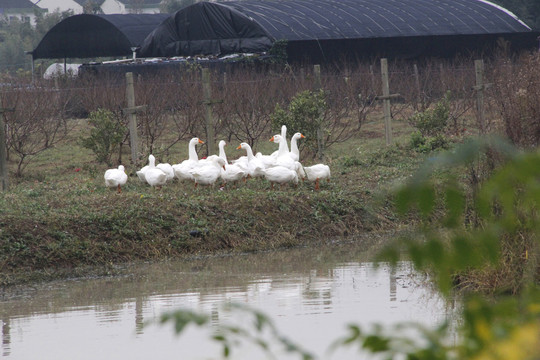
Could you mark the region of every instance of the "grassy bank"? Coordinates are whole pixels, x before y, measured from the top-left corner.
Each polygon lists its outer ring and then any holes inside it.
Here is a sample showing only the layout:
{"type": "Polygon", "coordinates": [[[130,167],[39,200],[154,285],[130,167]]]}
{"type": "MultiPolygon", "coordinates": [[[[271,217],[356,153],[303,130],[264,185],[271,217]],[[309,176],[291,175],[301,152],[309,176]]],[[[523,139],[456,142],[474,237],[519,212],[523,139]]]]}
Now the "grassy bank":
{"type": "MultiPolygon", "coordinates": [[[[121,194],[104,187],[103,173],[108,166],[96,164],[91,153],[79,146],[76,133],[59,146],[44,153],[30,163],[22,178],[11,177],[11,190],[0,195],[0,283],[5,285],[27,280],[81,274],[107,272],[116,264],[138,260],[157,260],[188,255],[238,251],[257,251],[311,244],[332,238],[399,227],[385,194],[385,190],[414,171],[423,157],[405,146],[410,130],[404,122],[396,124],[397,145],[385,147],[382,123],[376,121],[366,126],[360,137],[329,149],[326,163],[330,164],[332,175],[331,183],[322,183],[320,191],[315,191],[312,183],[300,183],[298,187],[271,188],[265,180],[254,180],[221,190],[204,188],[194,189],[193,184],[174,181],[158,191],[140,182],[135,175],[136,167],[127,165],[129,179],[121,194]]],[[[175,163],[186,157],[182,144],[177,153],[164,160],[175,163]]],[[[230,159],[243,155],[240,151],[228,150],[230,159]]],[[[313,160],[307,159],[302,162],[308,166],[313,160]]]]}

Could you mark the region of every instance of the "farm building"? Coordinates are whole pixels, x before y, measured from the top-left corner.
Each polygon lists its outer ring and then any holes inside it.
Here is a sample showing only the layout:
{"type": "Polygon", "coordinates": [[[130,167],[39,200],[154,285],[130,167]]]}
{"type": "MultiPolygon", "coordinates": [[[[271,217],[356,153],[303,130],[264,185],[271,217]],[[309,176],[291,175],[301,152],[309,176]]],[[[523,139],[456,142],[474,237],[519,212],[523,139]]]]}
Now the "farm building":
{"type": "Polygon", "coordinates": [[[83,58],[103,56],[130,56],[133,47],[139,47],[137,56],[144,58],[167,57],[186,57],[200,55],[219,57],[236,53],[266,53],[277,40],[286,40],[289,61],[329,62],[334,60],[378,57],[401,58],[434,57],[450,57],[457,54],[491,50],[503,38],[514,50],[536,48],[538,34],[507,10],[484,0],[243,0],[223,2],[201,2],[184,8],[173,14],[145,15],[153,18],[135,26],[131,25],[137,15],[79,15],[66,19],[51,29],[33,52],[33,58],[83,58]]]}
{"type": "Polygon", "coordinates": [[[244,0],[217,3],[202,2],[184,8],[174,13],[147,37],[140,50],[140,57],[165,56],[222,55],[238,52],[259,52],[267,50],[275,40],[286,40],[289,60],[325,61],[334,59],[378,56],[408,58],[423,56],[452,56],[461,52],[483,51],[494,45],[500,37],[506,40],[516,49],[535,46],[537,34],[510,12],[485,0],[254,0],[244,0]]]}
{"type": "Polygon", "coordinates": [[[139,46],[149,34],[164,20],[170,15],[166,14],[111,14],[107,15],[99,14],[95,15],[81,14],[68,17],[51,28],[31,53],[34,59],[53,59],[82,58],[125,56],[132,54],[132,48],[139,46]]]}

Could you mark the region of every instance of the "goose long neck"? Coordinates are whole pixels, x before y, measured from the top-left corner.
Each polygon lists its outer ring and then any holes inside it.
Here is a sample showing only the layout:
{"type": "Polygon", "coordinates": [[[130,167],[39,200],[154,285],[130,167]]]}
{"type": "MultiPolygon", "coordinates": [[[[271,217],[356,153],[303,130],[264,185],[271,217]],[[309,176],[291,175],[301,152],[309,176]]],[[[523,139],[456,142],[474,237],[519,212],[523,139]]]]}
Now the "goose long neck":
{"type": "Polygon", "coordinates": [[[195,147],[196,143],[195,141],[191,141],[189,144],[188,152],[189,158],[189,160],[198,161],[198,156],[195,147]]]}
{"type": "Polygon", "coordinates": [[[149,168],[155,168],[155,157],[152,155],[150,155],[149,158],[149,168]]]}
{"type": "Polygon", "coordinates": [[[248,161],[251,161],[254,157],[253,152],[251,148],[251,146],[250,148],[249,146],[245,148],[246,150],[247,155],[248,159],[248,161]]]}
{"type": "Polygon", "coordinates": [[[291,152],[297,155],[299,155],[299,151],[297,143],[297,138],[293,136],[293,138],[291,140],[291,152]]]}
{"type": "Polygon", "coordinates": [[[225,145],[221,144],[219,146],[219,157],[221,157],[227,164],[228,160],[227,162],[227,157],[225,151],[224,146],[225,145]]]}
{"type": "Polygon", "coordinates": [[[287,141],[285,137],[281,136],[281,139],[279,143],[278,154],[278,156],[287,155],[285,154],[289,153],[289,149],[287,143],[287,141]]]}

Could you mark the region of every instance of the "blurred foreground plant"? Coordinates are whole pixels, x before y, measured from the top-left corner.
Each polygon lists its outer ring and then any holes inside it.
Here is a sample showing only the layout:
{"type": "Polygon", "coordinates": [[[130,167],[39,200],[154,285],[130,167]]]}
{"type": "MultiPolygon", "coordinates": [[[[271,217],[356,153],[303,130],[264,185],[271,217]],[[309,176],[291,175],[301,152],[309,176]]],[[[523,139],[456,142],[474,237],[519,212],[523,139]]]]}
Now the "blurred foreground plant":
{"type": "MultiPolygon", "coordinates": [[[[540,288],[538,284],[538,236],[540,232],[538,205],[540,198],[540,153],[522,153],[500,140],[482,139],[467,142],[455,150],[430,159],[410,181],[397,191],[395,201],[397,209],[402,215],[410,216],[414,211],[419,219],[419,232],[390,244],[379,254],[378,261],[390,261],[395,267],[403,252],[407,255],[418,270],[431,274],[438,289],[446,296],[462,296],[461,317],[456,330],[446,322],[435,329],[428,329],[418,324],[399,324],[387,329],[379,325],[370,330],[365,330],[355,324],[348,325],[348,333],[335,341],[330,350],[346,346],[353,346],[384,359],[540,359],[540,288]],[[489,269],[495,272],[501,267],[513,267],[510,273],[519,280],[514,288],[494,288],[489,295],[481,292],[455,292],[463,278],[476,276],[476,269],[489,269]],[[496,153],[507,160],[470,194],[471,189],[466,186],[455,170],[468,167],[472,162],[485,161],[484,153],[496,153]],[[478,221],[470,222],[466,218],[471,211],[475,211],[478,221]],[[517,257],[521,261],[508,263],[506,259],[517,257]]],[[[223,343],[224,357],[229,357],[234,337],[245,338],[269,351],[267,344],[248,330],[232,327],[223,327],[213,339],[223,343]]],[[[309,360],[312,356],[282,338],[268,319],[259,312],[247,309],[255,318],[253,325],[259,335],[265,326],[269,326],[273,335],[291,350],[309,360]]],[[[174,320],[178,333],[191,321],[201,325],[209,321],[201,321],[189,313],[179,312],[163,317],[162,321],[174,320]]]]}

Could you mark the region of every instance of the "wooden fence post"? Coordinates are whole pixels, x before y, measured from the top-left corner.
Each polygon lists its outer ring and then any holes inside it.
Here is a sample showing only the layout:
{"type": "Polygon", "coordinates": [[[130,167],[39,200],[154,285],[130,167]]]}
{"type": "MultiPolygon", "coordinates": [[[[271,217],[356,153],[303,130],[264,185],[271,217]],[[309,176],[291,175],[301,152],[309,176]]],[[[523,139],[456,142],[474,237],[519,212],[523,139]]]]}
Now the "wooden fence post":
{"type": "Polygon", "coordinates": [[[477,114],[479,125],[479,129],[480,135],[485,134],[486,130],[485,118],[484,107],[484,90],[491,86],[493,84],[484,84],[484,64],[483,60],[475,60],[475,66],[476,86],[472,87],[476,91],[477,99],[477,114]]]}
{"type": "Polygon", "coordinates": [[[413,66],[415,81],[416,88],[418,96],[417,100],[421,102],[421,107],[423,111],[424,108],[424,96],[423,96],[420,84],[420,79],[419,72],[417,64],[414,64],[413,66]]]}
{"type": "Polygon", "coordinates": [[[390,99],[395,98],[401,96],[398,94],[390,94],[389,87],[389,82],[388,63],[386,58],[382,58],[381,61],[382,90],[383,94],[382,96],[377,96],[376,99],[379,100],[383,100],[383,107],[385,127],[385,131],[386,145],[391,145],[392,141],[392,136],[390,99]]]}
{"type": "Polygon", "coordinates": [[[138,165],[138,140],[137,127],[136,112],[142,108],[135,106],[135,97],[134,86],[133,73],[129,71],[126,75],[126,95],[127,103],[128,107],[123,111],[127,112],[129,119],[129,131],[130,135],[131,155],[131,159],[133,164],[138,165]]]}
{"type": "Polygon", "coordinates": [[[14,109],[6,109],[2,107],[0,102],[0,191],[7,191],[9,186],[8,177],[7,161],[6,140],[5,128],[4,117],[4,113],[8,111],[14,111],[14,109]]]}
{"type": "Polygon", "coordinates": [[[207,137],[206,141],[207,145],[208,155],[214,154],[214,141],[215,143],[214,134],[214,127],[212,112],[212,106],[213,102],[211,99],[211,91],[210,74],[208,68],[203,68],[202,72],[203,92],[205,109],[206,131],[206,135],[207,137]]]}
{"type": "MultiPolygon", "coordinates": [[[[324,140],[322,124],[319,124],[319,127],[317,129],[317,149],[318,157],[321,161],[322,160],[324,156],[324,140]]],[[[314,84],[314,89],[317,93],[322,87],[321,74],[320,65],[316,64],[318,65],[314,65],[314,70],[313,68],[315,81],[314,84]]]]}

